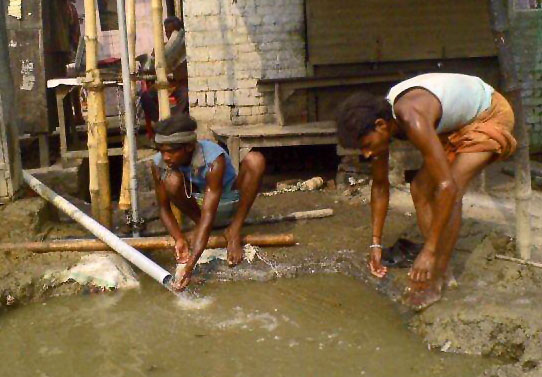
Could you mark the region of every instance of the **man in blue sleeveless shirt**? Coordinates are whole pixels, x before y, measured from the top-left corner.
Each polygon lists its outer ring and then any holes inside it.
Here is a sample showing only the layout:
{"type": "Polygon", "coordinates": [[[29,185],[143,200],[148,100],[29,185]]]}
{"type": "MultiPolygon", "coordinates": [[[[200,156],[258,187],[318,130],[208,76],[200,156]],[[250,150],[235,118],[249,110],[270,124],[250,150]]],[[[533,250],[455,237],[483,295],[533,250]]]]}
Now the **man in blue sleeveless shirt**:
{"type": "Polygon", "coordinates": [[[361,149],[363,155],[372,160],[372,174],[371,203],[373,236],[368,265],[372,274],[380,278],[388,272],[382,264],[382,250],[381,239],[389,201],[389,145],[392,137],[408,139],[422,155],[423,164],[410,186],[411,194],[415,205],[418,224],[425,241],[410,270],[410,288],[405,302],[415,308],[420,309],[440,300],[443,282],[451,277],[448,264],[458,236],[461,223],[462,199],[470,181],[492,162],[510,156],[516,148],[516,142],[511,134],[514,124],[514,114],[506,99],[480,78],[461,74],[443,73],[430,73],[411,78],[392,87],[386,98],[379,98],[364,92],[351,96],[341,106],[337,114],[339,143],[344,147],[361,149]]]}
{"type": "Polygon", "coordinates": [[[178,263],[186,263],[183,278],[175,282],[175,289],[182,290],[189,284],[193,270],[207,243],[217,211],[220,198],[225,196],[233,197],[240,194],[240,202],[231,223],[224,233],[227,240],[228,262],[231,267],[242,262],[243,254],[241,239],[241,229],[245,219],[257,195],[265,168],[265,158],[258,152],[251,152],[242,160],[238,176],[226,151],[214,142],[206,140],[197,141],[196,132],[197,122],[186,114],[181,113],[157,123],[155,127],[155,143],[159,152],[154,156],[152,170],[157,198],[160,209],[160,217],[171,236],[175,239],[175,255],[178,263]],[[195,222],[196,226],[190,243],[185,237],[171,210],[171,202],[195,222]],[[192,194],[194,189],[204,194],[201,210],[192,194]]]}

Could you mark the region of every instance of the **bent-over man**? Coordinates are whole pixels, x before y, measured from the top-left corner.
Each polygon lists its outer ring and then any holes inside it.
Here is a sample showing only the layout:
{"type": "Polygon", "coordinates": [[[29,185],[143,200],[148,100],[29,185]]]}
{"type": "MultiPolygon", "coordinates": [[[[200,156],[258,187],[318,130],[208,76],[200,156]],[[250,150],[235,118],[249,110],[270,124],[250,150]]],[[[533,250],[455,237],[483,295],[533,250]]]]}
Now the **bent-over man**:
{"type": "Polygon", "coordinates": [[[339,143],[344,147],[361,149],[363,156],[371,159],[373,180],[371,192],[372,227],[372,244],[370,248],[369,268],[374,276],[383,277],[388,270],[381,263],[382,251],[381,240],[389,199],[388,167],[390,142],[394,137],[408,139],[422,154],[423,164],[410,186],[411,194],[415,205],[418,224],[425,241],[409,272],[411,283],[407,301],[412,307],[421,309],[439,300],[447,272],[448,265],[460,230],[462,210],[462,198],[471,180],[493,161],[509,157],[516,149],[516,142],[511,133],[514,125],[514,114],[506,99],[480,78],[461,74],[443,73],[428,73],[406,80],[392,87],[385,99],[364,92],[353,95],[341,105],[337,114],[339,143]]]}

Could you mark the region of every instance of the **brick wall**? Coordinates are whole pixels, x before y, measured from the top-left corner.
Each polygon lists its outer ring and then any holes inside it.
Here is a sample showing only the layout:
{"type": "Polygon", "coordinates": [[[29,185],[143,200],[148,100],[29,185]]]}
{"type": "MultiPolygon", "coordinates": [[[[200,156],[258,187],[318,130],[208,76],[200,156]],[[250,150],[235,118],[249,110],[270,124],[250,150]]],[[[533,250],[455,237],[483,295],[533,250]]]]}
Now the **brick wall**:
{"type": "Polygon", "coordinates": [[[183,4],[186,38],[189,84],[190,112],[200,123],[200,132],[204,137],[209,135],[208,127],[212,125],[242,125],[274,122],[272,93],[263,93],[258,90],[256,83],[259,78],[297,77],[306,75],[305,58],[304,0],[199,0],[195,1],[185,0],[183,4]]]}
{"type": "Polygon", "coordinates": [[[520,79],[522,87],[522,94],[526,115],[526,121],[529,126],[532,152],[542,152],[542,11],[536,10],[537,11],[516,12],[513,17],[512,24],[514,51],[520,79]]]}

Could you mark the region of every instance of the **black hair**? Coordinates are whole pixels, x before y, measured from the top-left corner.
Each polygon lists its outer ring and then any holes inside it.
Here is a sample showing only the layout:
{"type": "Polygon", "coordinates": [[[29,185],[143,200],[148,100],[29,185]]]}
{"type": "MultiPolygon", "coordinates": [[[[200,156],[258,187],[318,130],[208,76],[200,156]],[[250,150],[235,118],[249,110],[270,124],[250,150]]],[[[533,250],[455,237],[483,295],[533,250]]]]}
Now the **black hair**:
{"type": "Polygon", "coordinates": [[[168,136],[175,133],[182,132],[196,131],[197,127],[197,122],[193,118],[188,115],[184,113],[178,113],[174,115],[167,118],[156,123],[154,127],[155,133],[161,135],[168,136]]]}
{"type": "Polygon", "coordinates": [[[171,17],[167,17],[164,21],[164,25],[168,24],[172,24],[175,30],[179,31],[180,30],[184,28],[183,22],[178,17],[174,16],[169,16],[171,17]]]}
{"type": "Polygon", "coordinates": [[[349,97],[339,106],[336,115],[337,124],[338,128],[337,133],[339,144],[346,148],[359,148],[359,139],[362,137],[375,130],[375,121],[380,118],[388,121],[392,119],[392,108],[388,101],[384,98],[375,96],[365,91],[361,91],[349,97]]]}

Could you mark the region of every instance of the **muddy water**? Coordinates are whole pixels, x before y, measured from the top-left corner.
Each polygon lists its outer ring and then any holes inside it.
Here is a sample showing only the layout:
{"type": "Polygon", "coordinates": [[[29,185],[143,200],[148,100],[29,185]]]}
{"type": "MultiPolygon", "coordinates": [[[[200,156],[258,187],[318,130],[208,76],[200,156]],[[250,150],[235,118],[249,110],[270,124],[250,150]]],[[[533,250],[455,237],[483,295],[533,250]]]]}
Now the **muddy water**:
{"type": "Polygon", "coordinates": [[[203,299],[195,300],[179,299],[152,282],[146,280],[140,290],[115,294],[52,299],[44,303],[19,308],[0,317],[0,375],[19,376],[234,376],[417,376],[476,376],[491,364],[489,360],[428,351],[421,341],[406,329],[392,304],[355,280],[339,275],[321,275],[266,283],[246,282],[224,283],[210,283],[198,289],[203,299]]]}

